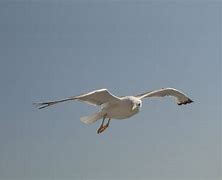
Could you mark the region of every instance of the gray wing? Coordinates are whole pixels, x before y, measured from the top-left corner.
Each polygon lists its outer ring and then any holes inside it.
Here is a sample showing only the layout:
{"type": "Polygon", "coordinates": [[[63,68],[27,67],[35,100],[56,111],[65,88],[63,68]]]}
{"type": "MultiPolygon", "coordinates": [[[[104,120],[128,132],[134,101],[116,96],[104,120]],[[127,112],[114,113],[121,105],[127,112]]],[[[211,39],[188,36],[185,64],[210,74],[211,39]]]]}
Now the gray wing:
{"type": "Polygon", "coordinates": [[[56,101],[43,102],[39,103],[35,103],[33,104],[39,107],[39,109],[40,109],[53,105],[59,103],[72,100],[78,100],[86,102],[86,103],[99,106],[105,103],[109,102],[118,101],[120,100],[119,97],[113,95],[106,89],[101,89],[97,90],[84,94],[78,96],[74,96],[69,98],[56,101]]]}
{"type": "Polygon", "coordinates": [[[189,98],[189,97],[182,92],[176,89],[172,88],[163,88],[161,89],[152,91],[137,95],[136,97],[137,97],[141,99],[149,97],[158,97],[171,96],[175,98],[178,105],[186,104],[194,102],[189,98]]]}

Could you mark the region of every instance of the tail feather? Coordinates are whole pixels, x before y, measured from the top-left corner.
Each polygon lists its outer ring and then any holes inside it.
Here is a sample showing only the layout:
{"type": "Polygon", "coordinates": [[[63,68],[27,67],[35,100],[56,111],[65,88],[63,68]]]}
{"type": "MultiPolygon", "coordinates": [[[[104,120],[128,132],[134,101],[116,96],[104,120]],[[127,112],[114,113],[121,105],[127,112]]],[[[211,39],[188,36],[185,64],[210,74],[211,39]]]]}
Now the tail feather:
{"type": "Polygon", "coordinates": [[[102,118],[103,118],[104,114],[103,112],[98,112],[100,113],[95,113],[89,116],[82,117],[80,118],[81,122],[85,123],[86,124],[91,124],[102,118]]]}

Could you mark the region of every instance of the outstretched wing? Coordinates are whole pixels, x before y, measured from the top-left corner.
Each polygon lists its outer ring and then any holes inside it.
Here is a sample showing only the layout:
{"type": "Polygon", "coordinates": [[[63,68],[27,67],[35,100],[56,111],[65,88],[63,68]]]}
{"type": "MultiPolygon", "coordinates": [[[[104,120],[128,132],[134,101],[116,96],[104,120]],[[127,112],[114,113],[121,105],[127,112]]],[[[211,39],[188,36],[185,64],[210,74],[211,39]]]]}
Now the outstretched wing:
{"type": "Polygon", "coordinates": [[[55,101],[44,102],[38,103],[34,103],[34,105],[39,106],[39,109],[41,109],[55,104],[71,100],[78,100],[86,102],[86,103],[99,106],[105,103],[109,102],[118,101],[120,100],[119,97],[113,95],[106,89],[100,89],[98,90],[97,90],[84,94],[78,96],[74,96],[66,99],[55,101]]]}
{"type": "Polygon", "coordinates": [[[158,97],[171,96],[175,97],[177,104],[179,105],[191,103],[193,102],[188,96],[181,92],[176,89],[172,88],[163,88],[161,89],[152,91],[141,94],[136,96],[137,97],[141,99],[143,98],[152,97],[158,97]]]}

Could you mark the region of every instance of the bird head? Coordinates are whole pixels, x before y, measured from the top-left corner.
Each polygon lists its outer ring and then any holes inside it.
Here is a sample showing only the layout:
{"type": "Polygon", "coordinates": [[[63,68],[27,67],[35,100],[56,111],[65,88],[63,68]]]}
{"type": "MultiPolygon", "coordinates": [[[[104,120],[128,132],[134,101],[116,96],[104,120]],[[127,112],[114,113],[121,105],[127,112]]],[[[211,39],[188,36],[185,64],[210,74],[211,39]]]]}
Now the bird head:
{"type": "Polygon", "coordinates": [[[142,107],[142,101],[139,99],[135,98],[134,100],[133,98],[132,105],[133,103],[132,107],[132,111],[139,110],[140,107],[142,107]]]}

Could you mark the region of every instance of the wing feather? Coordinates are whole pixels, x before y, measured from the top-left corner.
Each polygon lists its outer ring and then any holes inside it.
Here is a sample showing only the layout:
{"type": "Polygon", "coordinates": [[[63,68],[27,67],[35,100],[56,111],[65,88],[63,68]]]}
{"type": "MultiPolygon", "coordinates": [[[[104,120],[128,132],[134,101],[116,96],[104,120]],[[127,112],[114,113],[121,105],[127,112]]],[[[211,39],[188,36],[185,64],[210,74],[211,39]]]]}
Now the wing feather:
{"type": "Polygon", "coordinates": [[[106,89],[98,89],[100,90],[93,91],[86,94],[84,94],[77,96],[72,97],[78,100],[87,102],[87,103],[99,106],[108,102],[114,101],[118,101],[120,100],[119,97],[115,96],[112,94],[106,89]]]}
{"type": "Polygon", "coordinates": [[[189,97],[182,92],[176,89],[172,88],[162,88],[162,89],[151,91],[141,94],[137,95],[136,97],[137,97],[141,99],[151,97],[158,97],[171,96],[175,98],[178,105],[186,104],[194,102],[189,98],[189,97]]]}
{"type": "Polygon", "coordinates": [[[41,109],[52,105],[59,103],[72,100],[78,100],[86,102],[86,103],[99,106],[105,103],[114,101],[118,101],[120,100],[119,97],[113,95],[106,89],[100,89],[84,94],[83,94],[76,96],[71,97],[66,99],[55,101],[51,101],[38,103],[34,103],[34,105],[38,106],[40,110],[41,109]]]}

